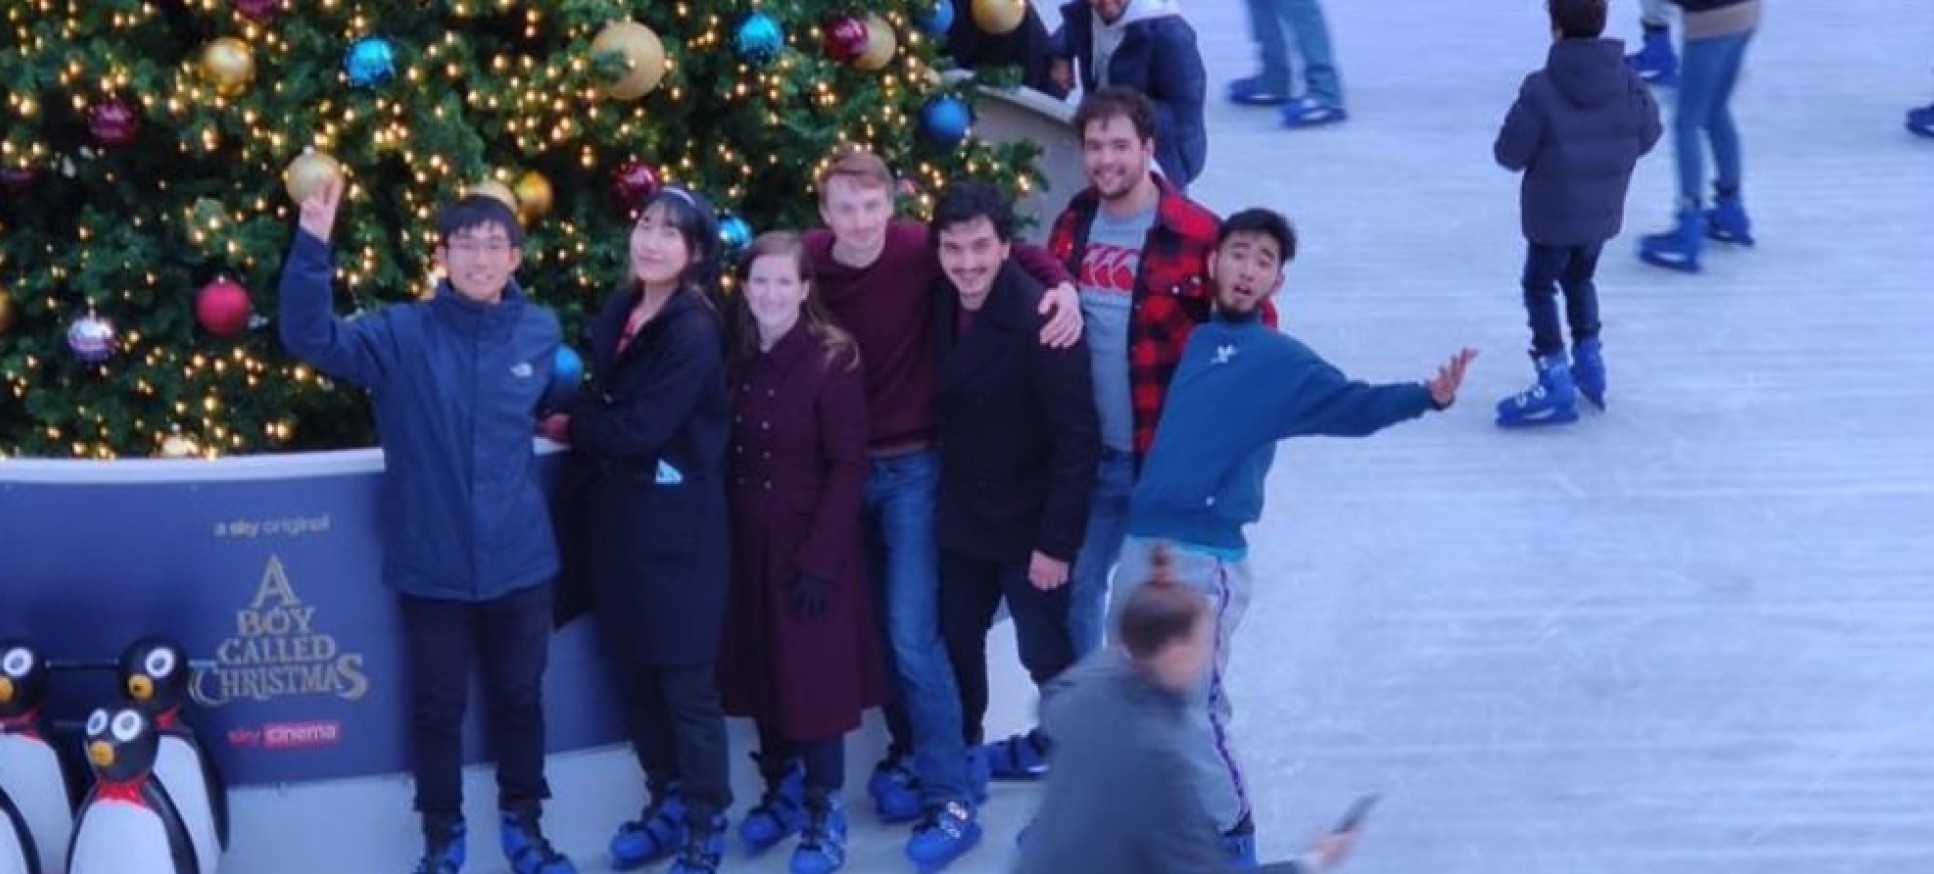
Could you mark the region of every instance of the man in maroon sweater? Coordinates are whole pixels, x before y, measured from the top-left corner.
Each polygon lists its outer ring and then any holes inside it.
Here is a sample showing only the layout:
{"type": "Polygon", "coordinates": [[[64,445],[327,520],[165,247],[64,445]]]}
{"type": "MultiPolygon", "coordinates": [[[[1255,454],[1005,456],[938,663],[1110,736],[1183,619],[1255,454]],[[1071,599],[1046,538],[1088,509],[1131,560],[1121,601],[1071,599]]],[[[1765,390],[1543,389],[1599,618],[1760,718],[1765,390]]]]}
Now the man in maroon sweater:
{"type": "MultiPolygon", "coordinates": [[[[938,465],[935,450],[938,351],[932,333],[932,288],[941,271],[925,224],[893,218],[894,177],[883,161],[869,152],[852,148],[836,156],[819,178],[821,215],[827,226],[803,235],[820,295],[860,347],[866,382],[871,463],[865,509],[871,566],[897,688],[886,709],[893,744],[868,786],[879,815],[890,822],[920,818],[906,851],[920,865],[944,864],[970,848],[980,838],[972,807],[981,777],[971,778],[956,682],[939,633],[937,555],[934,527],[938,465]]],[[[1083,333],[1078,297],[1063,264],[1036,247],[1015,248],[1021,266],[1051,289],[1043,298],[1042,311],[1055,315],[1042,331],[1041,343],[1058,347],[1075,344],[1083,333]]]]}

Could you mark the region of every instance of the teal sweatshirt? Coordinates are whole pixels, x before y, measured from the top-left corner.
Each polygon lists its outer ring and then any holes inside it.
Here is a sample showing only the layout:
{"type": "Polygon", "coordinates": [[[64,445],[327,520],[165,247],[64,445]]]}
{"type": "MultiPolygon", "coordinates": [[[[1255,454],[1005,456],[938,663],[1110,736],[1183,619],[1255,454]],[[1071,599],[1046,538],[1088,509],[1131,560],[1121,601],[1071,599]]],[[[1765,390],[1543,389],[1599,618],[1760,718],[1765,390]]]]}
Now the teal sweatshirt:
{"type": "Polygon", "coordinates": [[[1264,485],[1278,440],[1301,435],[1364,436],[1432,410],[1430,391],[1421,383],[1373,385],[1351,380],[1300,342],[1255,320],[1227,321],[1218,316],[1194,329],[1172,381],[1157,431],[1131,500],[1129,534],[1240,554],[1247,549],[1242,527],[1259,520],[1264,502],[1264,485]]]}

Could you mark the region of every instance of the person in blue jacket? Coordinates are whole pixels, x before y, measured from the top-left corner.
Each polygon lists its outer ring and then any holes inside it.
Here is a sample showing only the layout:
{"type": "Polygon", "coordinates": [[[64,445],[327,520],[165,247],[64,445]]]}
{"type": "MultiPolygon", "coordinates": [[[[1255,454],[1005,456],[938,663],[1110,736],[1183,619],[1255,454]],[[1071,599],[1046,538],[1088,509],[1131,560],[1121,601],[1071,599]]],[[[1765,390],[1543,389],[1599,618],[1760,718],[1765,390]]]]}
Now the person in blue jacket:
{"type": "Polygon", "coordinates": [[[1132,601],[1134,589],[1152,577],[1151,554],[1163,542],[1173,550],[1174,579],[1205,594],[1215,609],[1214,662],[1196,697],[1208,722],[1189,753],[1203,775],[1204,806],[1223,835],[1223,846],[1232,865],[1255,866],[1255,834],[1247,785],[1230,746],[1231,707],[1224,683],[1232,639],[1252,595],[1244,527],[1259,519],[1276,441],[1303,435],[1364,436],[1431,411],[1450,408],[1475,350],[1461,349],[1429,381],[1373,385],[1350,380],[1302,343],[1267,326],[1259,317],[1262,307],[1283,285],[1283,266],[1294,257],[1296,238],[1286,219],[1272,211],[1250,208],[1223,221],[1207,271],[1215,287],[1212,319],[1194,329],[1172,381],[1154,441],[1130,500],[1128,534],[1117,574],[1116,606],[1132,601]]]}
{"type": "Polygon", "coordinates": [[[1057,56],[1052,73],[1064,88],[1071,88],[1077,64],[1083,92],[1091,94],[1106,86],[1128,87],[1146,96],[1156,109],[1156,157],[1164,177],[1182,191],[1205,170],[1208,145],[1204,117],[1206,72],[1193,27],[1182,16],[1174,0],[1074,0],[1061,6],[1063,26],[1053,39],[1057,56]]]}
{"type": "Polygon", "coordinates": [[[412,771],[426,846],[417,874],[456,874],[467,856],[461,794],[461,732],[473,659],[481,665],[496,751],[501,845],[516,874],[565,874],[576,869],[551,847],[539,828],[540,803],[550,795],[544,772],[545,730],[541,695],[552,620],[552,579],[559,565],[533,446],[533,434],[561,336],[554,314],[529,300],[512,276],[520,261],[522,231],[511,208],[490,197],[469,196],[442,209],[434,258],[446,275],[429,300],[393,305],[351,320],[333,316],[330,237],[345,187],[340,177],[300,203],[299,230],[285,263],[280,285],[280,335],[286,349],[330,377],[370,390],[385,458],[383,580],[399,594],[410,678],[412,771]]]}

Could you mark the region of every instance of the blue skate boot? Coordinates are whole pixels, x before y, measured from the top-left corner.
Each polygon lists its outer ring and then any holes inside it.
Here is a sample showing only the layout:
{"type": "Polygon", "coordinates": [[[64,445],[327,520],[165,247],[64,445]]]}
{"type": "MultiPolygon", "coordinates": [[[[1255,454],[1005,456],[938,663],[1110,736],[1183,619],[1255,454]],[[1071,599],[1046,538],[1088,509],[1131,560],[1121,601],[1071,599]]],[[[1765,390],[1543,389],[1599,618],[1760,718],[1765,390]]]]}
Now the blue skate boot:
{"type": "Polygon", "coordinates": [[[1605,367],[1602,355],[1602,343],[1598,338],[1577,341],[1574,348],[1571,374],[1577,391],[1600,410],[1606,409],[1605,393],[1607,388],[1605,367]]]}
{"type": "Polygon", "coordinates": [[[453,822],[424,823],[425,853],[413,870],[413,874],[459,874],[466,860],[466,827],[460,819],[453,822]]]}
{"type": "Polygon", "coordinates": [[[677,852],[686,841],[687,831],[686,821],[687,811],[677,783],[664,789],[653,791],[653,799],[637,819],[622,824],[608,846],[614,869],[629,870],[662,860],[677,852]]]}
{"type": "Polygon", "coordinates": [[[1912,133],[1923,137],[1934,138],[1934,103],[1928,106],[1911,109],[1906,114],[1906,129],[1912,133]]]}
{"type": "Polygon", "coordinates": [[[1701,268],[1699,260],[1706,234],[1706,216],[1695,203],[1680,206],[1674,229],[1665,233],[1641,237],[1639,254],[1643,262],[1687,273],[1698,273],[1701,268]]]}
{"type": "Polygon", "coordinates": [[[1048,771],[1046,739],[1036,730],[1011,736],[1000,741],[982,746],[981,752],[992,778],[1004,780],[1033,780],[1045,776],[1048,771]]]}
{"type": "Polygon", "coordinates": [[[1715,185],[1716,198],[1714,207],[1705,213],[1707,238],[1718,241],[1733,243],[1748,247],[1756,245],[1751,233],[1751,223],[1744,209],[1738,186],[1721,186],[1715,185]]]}
{"type": "Polygon", "coordinates": [[[876,813],[881,822],[891,824],[911,822],[922,817],[923,805],[909,757],[891,753],[877,765],[868,783],[868,792],[874,804],[876,813]]]}
{"type": "Polygon", "coordinates": [[[554,850],[541,832],[536,810],[506,811],[500,813],[500,832],[501,846],[514,874],[576,874],[576,869],[571,861],[554,850]]]}
{"type": "Polygon", "coordinates": [[[1252,817],[1246,813],[1236,826],[1223,833],[1220,838],[1227,868],[1231,870],[1250,870],[1258,867],[1255,832],[1252,817]]]}
{"type": "Polygon", "coordinates": [[[806,805],[809,812],[809,819],[790,861],[790,874],[829,874],[843,867],[846,859],[847,823],[843,794],[838,790],[813,788],[808,791],[806,805]]]}
{"type": "Polygon", "coordinates": [[[953,801],[929,810],[915,829],[905,848],[906,857],[913,862],[920,874],[935,874],[973,848],[982,838],[982,830],[971,807],[957,801],[953,801]]]}
{"type": "Polygon", "coordinates": [[[724,853],[727,821],[723,814],[719,814],[702,823],[687,823],[687,834],[685,843],[674,863],[667,870],[667,874],[716,874],[724,853]]]}
{"type": "Polygon", "coordinates": [[[766,777],[767,788],[759,803],[747,812],[739,827],[739,835],[749,855],[758,855],[788,837],[798,833],[808,823],[805,803],[805,777],[802,765],[796,759],[778,764],[777,774],[769,771],[767,762],[756,753],[753,758],[760,763],[760,768],[766,777]]]}
{"type": "Polygon", "coordinates": [[[1534,359],[1539,380],[1527,390],[1503,399],[1497,405],[1496,425],[1505,429],[1565,423],[1577,420],[1576,399],[1577,392],[1565,354],[1561,352],[1534,359]]]}
{"type": "Polygon", "coordinates": [[[1641,47],[1639,51],[1627,56],[1627,65],[1644,81],[1655,86],[1668,87],[1676,85],[1679,77],[1679,62],[1672,43],[1669,25],[1642,22],[1643,32],[1641,47]]]}

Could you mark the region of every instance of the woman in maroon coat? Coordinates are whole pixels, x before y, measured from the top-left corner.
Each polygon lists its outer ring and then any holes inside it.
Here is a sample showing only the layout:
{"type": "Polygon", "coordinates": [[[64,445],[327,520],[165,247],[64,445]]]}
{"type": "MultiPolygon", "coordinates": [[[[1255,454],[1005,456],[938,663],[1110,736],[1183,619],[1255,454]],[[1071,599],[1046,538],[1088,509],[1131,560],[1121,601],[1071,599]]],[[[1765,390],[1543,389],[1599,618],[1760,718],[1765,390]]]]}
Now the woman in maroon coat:
{"type": "Polygon", "coordinates": [[[885,681],[866,581],[859,521],[867,469],[864,383],[852,337],[832,325],[812,289],[810,269],[797,235],[772,232],[754,241],[741,262],[741,292],[737,297],[731,383],[734,422],[727,470],[733,565],[719,678],[726,712],[757,720],[767,792],[740,827],[747,849],[757,853],[802,830],[792,870],[832,871],[844,863],[843,736],[859,725],[862,711],[884,701],[885,681]]]}

